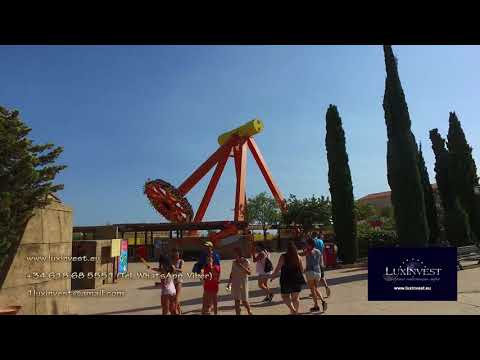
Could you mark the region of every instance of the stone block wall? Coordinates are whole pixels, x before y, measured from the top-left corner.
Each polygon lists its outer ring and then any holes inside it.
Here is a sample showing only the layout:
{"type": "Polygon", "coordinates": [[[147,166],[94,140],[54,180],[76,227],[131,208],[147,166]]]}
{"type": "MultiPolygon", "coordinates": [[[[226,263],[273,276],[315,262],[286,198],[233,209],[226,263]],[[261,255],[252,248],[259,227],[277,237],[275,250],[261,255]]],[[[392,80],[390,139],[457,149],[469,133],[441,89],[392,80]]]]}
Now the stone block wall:
{"type": "Polygon", "coordinates": [[[27,226],[7,275],[0,291],[0,307],[18,305],[23,307],[18,314],[67,314],[69,310],[69,296],[39,296],[38,291],[66,291],[70,290],[70,280],[59,277],[49,279],[48,274],[57,273],[71,272],[71,261],[51,261],[50,257],[57,256],[71,256],[72,250],[72,209],[52,197],[50,204],[42,209],[37,209],[34,216],[30,220],[27,226]],[[33,272],[46,275],[46,278],[34,278],[33,272]],[[27,257],[35,257],[45,257],[45,260],[28,260],[27,257]]]}

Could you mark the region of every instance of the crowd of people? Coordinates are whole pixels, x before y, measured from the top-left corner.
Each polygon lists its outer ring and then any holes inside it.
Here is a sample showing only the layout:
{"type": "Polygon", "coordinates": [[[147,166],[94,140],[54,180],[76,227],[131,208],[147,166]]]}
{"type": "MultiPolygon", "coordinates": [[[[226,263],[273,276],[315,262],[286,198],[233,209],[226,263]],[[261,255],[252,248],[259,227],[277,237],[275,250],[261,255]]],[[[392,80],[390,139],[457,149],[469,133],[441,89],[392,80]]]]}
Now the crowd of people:
{"type": "MultiPolygon", "coordinates": [[[[271,303],[275,295],[268,284],[279,276],[281,299],[288,308],[291,314],[299,314],[299,297],[302,290],[308,287],[313,303],[310,312],[319,312],[322,304],[322,313],[327,310],[328,305],[325,299],[331,296],[331,292],[325,277],[324,250],[323,234],[314,232],[305,235],[302,248],[300,251],[293,241],[289,242],[285,253],[281,255],[274,269],[270,254],[262,244],[252,245],[250,254],[258,277],[258,287],[266,294],[262,302],[271,303]],[[319,289],[321,286],[325,287],[325,297],[319,289]],[[305,266],[301,259],[305,257],[305,266]]],[[[162,314],[181,315],[181,296],[184,262],[178,249],[173,249],[171,257],[160,256],[158,268],[148,268],[163,275],[160,282],[162,314]]],[[[200,274],[203,282],[202,315],[218,314],[218,296],[221,273],[221,258],[211,242],[207,241],[204,245],[205,249],[191,271],[200,274]]],[[[235,304],[235,313],[240,316],[243,306],[246,310],[247,314],[252,315],[249,299],[249,277],[252,273],[250,260],[242,254],[242,249],[238,247],[234,249],[235,258],[232,263],[231,271],[226,289],[230,292],[235,304]]]]}

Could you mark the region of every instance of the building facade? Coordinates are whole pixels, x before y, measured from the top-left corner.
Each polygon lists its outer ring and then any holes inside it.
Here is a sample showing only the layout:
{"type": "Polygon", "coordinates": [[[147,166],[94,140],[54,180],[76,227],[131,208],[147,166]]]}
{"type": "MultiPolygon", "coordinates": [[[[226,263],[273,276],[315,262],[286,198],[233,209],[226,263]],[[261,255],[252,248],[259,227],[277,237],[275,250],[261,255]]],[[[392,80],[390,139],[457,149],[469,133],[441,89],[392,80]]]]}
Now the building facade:
{"type": "MultiPolygon", "coordinates": [[[[379,209],[390,207],[392,206],[391,199],[391,191],[383,192],[369,194],[357,200],[361,203],[372,205],[379,209]]],[[[437,184],[431,184],[432,187],[437,208],[437,210],[440,206],[440,198],[438,194],[437,184]]]]}

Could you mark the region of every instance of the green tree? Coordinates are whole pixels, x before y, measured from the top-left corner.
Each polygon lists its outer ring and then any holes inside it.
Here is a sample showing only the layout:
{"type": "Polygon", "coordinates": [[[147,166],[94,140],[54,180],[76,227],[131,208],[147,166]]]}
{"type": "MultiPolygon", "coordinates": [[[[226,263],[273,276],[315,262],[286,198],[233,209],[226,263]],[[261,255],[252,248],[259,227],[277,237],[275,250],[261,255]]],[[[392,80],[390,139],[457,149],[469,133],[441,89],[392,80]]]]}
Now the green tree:
{"type": "Polygon", "coordinates": [[[387,75],[383,105],[388,138],[387,147],[387,176],[391,191],[391,199],[394,210],[396,228],[400,246],[405,247],[423,247],[428,244],[429,234],[428,224],[426,216],[424,196],[418,167],[417,148],[415,139],[411,129],[411,122],[404,94],[399,77],[396,58],[394,56],[391,46],[384,46],[386,70],[387,75]]]}
{"type": "Polygon", "coordinates": [[[10,111],[0,106],[0,287],[3,282],[29,219],[33,216],[34,209],[43,207],[49,203],[48,195],[62,189],[63,185],[54,185],[53,181],[58,173],[66,167],[62,165],[52,165],[64,149],[51,144],[35,145],[28,137],[31,129],[22,122],[17,111],[10,111]]]}
{"type": "Polygon", "coordinates": [[[420,172],[422,186],[424,195],[426,215],[427,216],[428,226],[430,231],[429,244],[435,244],[439,242],[440,231],[439,226],[438,218],[434,196],[428,173],[423,156],[421,144],[420,143],[418,154],[418,165],[420,172]]]}
{"type": "Polygon", "coordinates": [[[435,164],[436,180],[439,194],[444,212],[443,221],[447,238],[450,244],[457,246],[467,244],[471,242],[471,233],[467,215],[461,206],[452,184],[452,178],[449,167],[449,156],[448,151],[445,147],[445,141],[438,132],[438,129],[432,129],[430,132],[430,138],[432,143],[432,147],[436,160],[435,164]]]}
{"type": "Polygon", "coordinates": [[[311,231],[315,225],[330,225],[331,221],[331,204],[329,199],[322,196],[318,198],[312,195],[312,198],[299,199],[294,195],[291,194],[287,200],[287,211],[282,214],[282,222],[286,225],[294,225],[301,226],[304,232],[311,231]]]}
{"type": "Polygon", "coordinates": [[[248,199],[247,204],[247,210],[246,214],[247,220],[250,224],[258,224],[262,226],[265,241],[267,238],[267,231],[269,226],[272,225],[278,224],[281,218],[280,210],[274,198],[270,196],[265,192],[263,192],[253,197],[248,199]]]}
{"type": "Polygon", "coordinates": [[[480,239],[480,214],[479,199],[475,192],[475,187],[479,186],[476,165],[472,155],[472,149],[468,144],[460,122],[455,112],[451,112],[449,118],[449,128],[447,137],[448,141],[447,143],[449,158],[449,171],[452,176],[452,183],[459,200],[462,207],[467,213],[472,232],[475,234],[477,240],[480,239]]]}
{"type": "Polygon", "coordinates": [[[355,218],[358,221],[368,220],[378,215],[379,215],[379,211],[377,209],[374,205],[362,202],[357,200],[354,204],[355,218]]]}
{"type": "Polygon", "coordinates": [[[393,209],[391,206],[388,206],[381,208],[379,212],[380,217],[387,219],[392,219],[393,221],[394,216],[393,209]]]}
{"type": "Polygon", "coordinates": [[[342,122],[336,106],[330,105],[326,114],[326,148],[329,167],[328,176],[330,189],[332,208],[332,215],[334,230],[339,250],[339,257],[346,263],[354,263],[358,257],[358,244],[356,236],[356,226],[354,204],[353,189],[350,170],[346,148],[345,134],[342,126],[342,122]]]}

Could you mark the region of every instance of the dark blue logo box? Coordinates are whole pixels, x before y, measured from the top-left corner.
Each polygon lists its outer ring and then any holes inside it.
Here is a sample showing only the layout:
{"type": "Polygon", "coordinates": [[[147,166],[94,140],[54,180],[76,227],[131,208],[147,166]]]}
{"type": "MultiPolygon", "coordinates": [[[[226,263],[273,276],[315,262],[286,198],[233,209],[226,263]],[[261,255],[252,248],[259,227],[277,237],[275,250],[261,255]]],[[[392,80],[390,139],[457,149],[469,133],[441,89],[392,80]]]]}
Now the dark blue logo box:
{"type": "Polygon", "coordinates": [[[456,265],[457,251],[454,247],[440,248],[369,248],[368,263],[368,301],[420,301],[424,300],[435,301],[457,301],[457,269],[456,265]]]}

